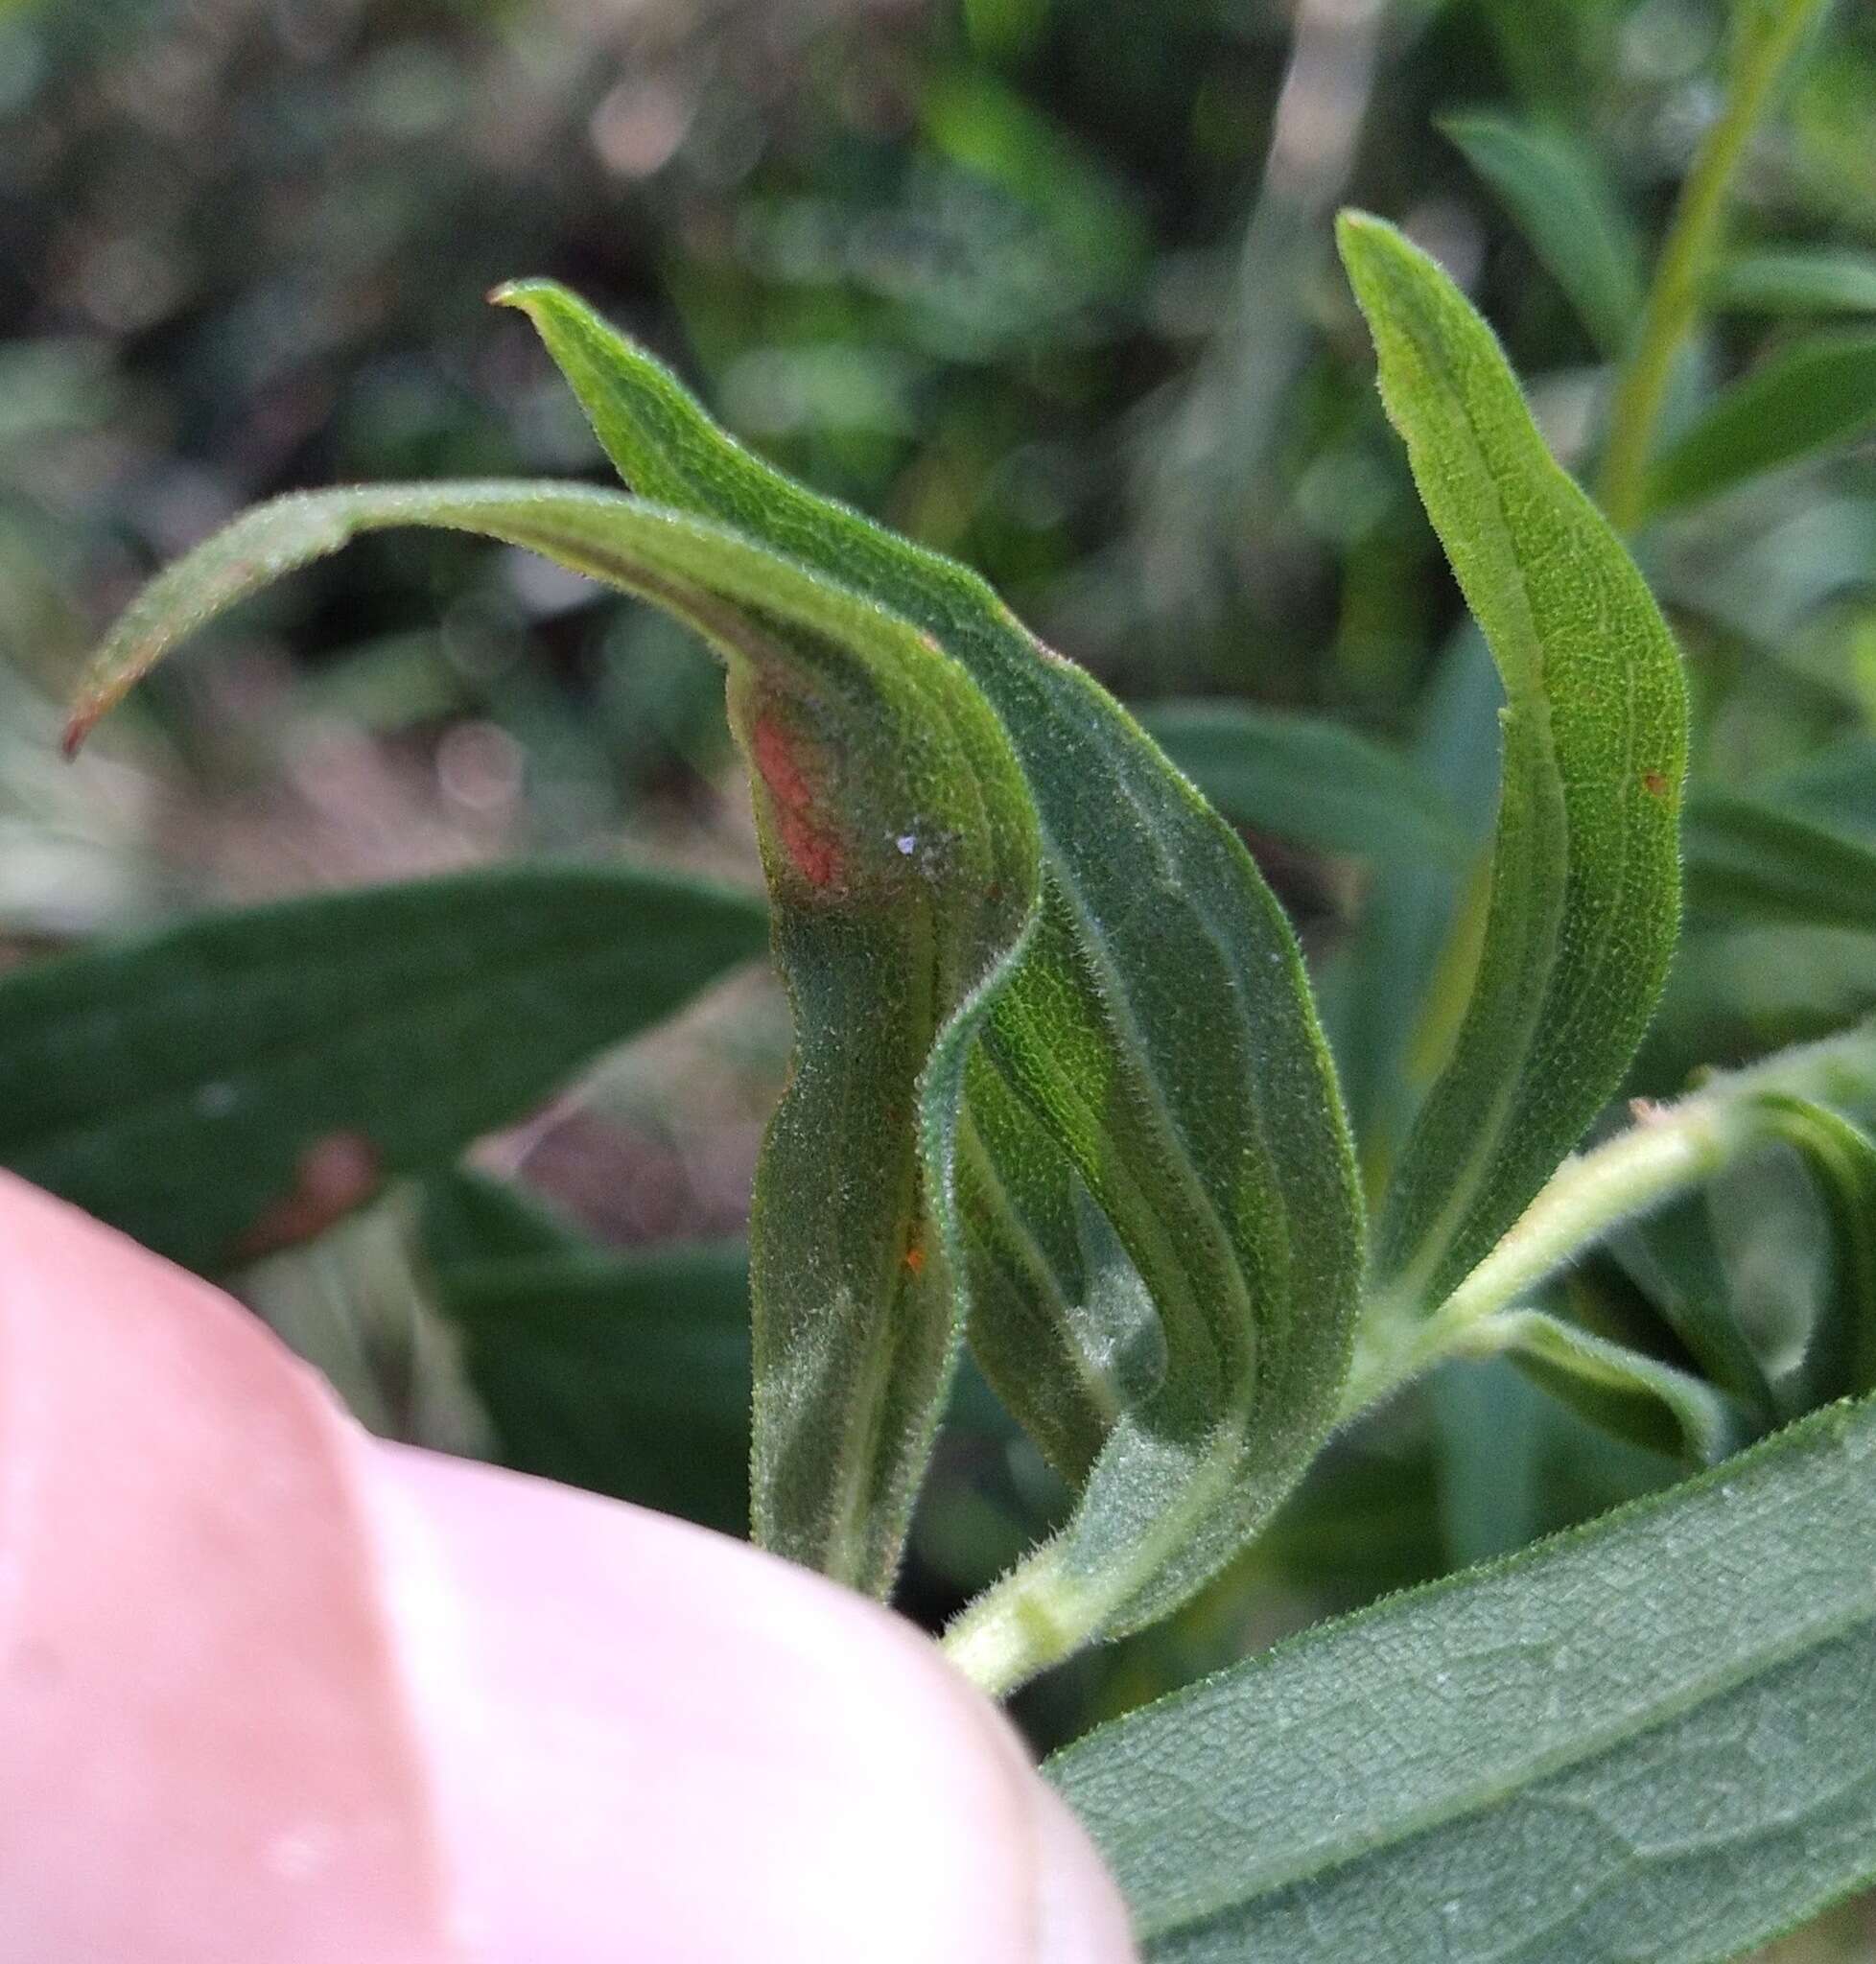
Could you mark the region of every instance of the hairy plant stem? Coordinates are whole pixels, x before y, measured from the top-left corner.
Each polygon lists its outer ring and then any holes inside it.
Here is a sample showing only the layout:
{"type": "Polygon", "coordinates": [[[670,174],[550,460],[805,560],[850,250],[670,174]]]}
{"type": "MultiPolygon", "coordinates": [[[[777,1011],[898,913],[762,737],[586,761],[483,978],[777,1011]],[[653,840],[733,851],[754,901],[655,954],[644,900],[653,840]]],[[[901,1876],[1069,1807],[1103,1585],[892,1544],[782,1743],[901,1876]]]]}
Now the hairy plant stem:
{"type": "Polygon", "coordinates": [[[1745,150],[1768,105],[1774,84],[1826,0],[1740,0],[1725,104],[1701,141],[1683,185],[1633,344],[1615,389],[1598,488],[1600,503],[1618,531],[1630,532],[1644,514],[1648,467],[1674,364],[1699,315],[1701,294],[1722,239],[1728,192],[1745,150]]]}
{"type": "Polygon", "coordinates": [[[1342,1405],[1346,1423],[1435,1363],[1452,1355],[1490,1353],[1515,1331],[1493,1321],[1614,1229],[1693,1190],[1753,1151],[1787,1135],[1788,1126],[1774,1100],[1793,1097],[1866,1109],[1876,1104],[1876,1018],[1829,1039],[1778,1053],[1758,1064],[1722,1076],[1675,1105],[1641,1109],[1633,1128],[1561,1166],[1496,1247],[1429,1316],[1414,1305],[1383,1298],[1371,1303],[1342,1405]]]}
{"type": "MultiPolygon", "coordinates": [[[[1834,1037],[1790,1049],[1745,1069],[1719,1076],[1675,1105],[1640,1109],[1632,1128],[1561,1166],[1501,1242],[1433,1312],[1390,1296],[1370,1301],[1339,1420],[1351,1420],[1446,1357],[1491,1353],[1515,1338],[1516,1325],[1508,1316],[1539,1285],[1623,1225],[1698,1187],[1730,1165],[1786,1134],[1786,1120],[1775,1101],[1794,1097],[1862,1110],[1876,1108],[1876,1017],[1834,1037]]],[[[943,1646],[953,1664],[989,1695],[1000,1695],[1096,1641],[1104,1621],[1146,1578],[1133,1575],[1072,1576],[1044,1549],[967,1607],[948,1631],[943,1646]]],[[[1168,1520],[1154,1549],[1176,1537],[1180,1523],[1168,1520]]]]}

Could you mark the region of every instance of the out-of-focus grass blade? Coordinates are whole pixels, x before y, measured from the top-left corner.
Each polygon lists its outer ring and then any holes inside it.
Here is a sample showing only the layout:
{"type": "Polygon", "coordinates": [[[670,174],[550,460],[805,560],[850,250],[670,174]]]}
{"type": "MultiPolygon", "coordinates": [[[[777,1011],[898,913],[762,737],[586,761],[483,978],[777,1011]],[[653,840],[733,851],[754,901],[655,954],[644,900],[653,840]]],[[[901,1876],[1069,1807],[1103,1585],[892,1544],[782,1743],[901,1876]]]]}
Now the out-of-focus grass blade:
{"type": "Polygon", "coordinates": [[[1708,499],[1765,473],[1848,443],[1876,428],[1876,334],[1819,336],[1781,352],[1720,394],[1654,462],[1649,478],[1648,507],[1660,513],[1708,499]]]}
{"type": "Polygon", "coordinates": [[[1846,248],[1790,246],[1763,248],[1736,255],[1717,268],[1707,290],[1708,305],[1723,311],[1778,316],[1876,313],[1876,254],[1846,248]]]}
{"type": "MultiPolygon", "coordinates": [[[[754,1519],[768,1544],[875,1593],[889,1589],[953,1366],[960,1328],[952,1269],[960,1251],[951,1206],[957,1085],[985,1011],[1035,918],[1039,847],[1034,811],[1000,723],[964,669],[924,630],[762,544],[718,526],[610,492],[544,484],[459,484],[353,490],[289,498],[247,514],[156,579],[126,614],[96,659],[73,722],[73,738],[181,636],[256,587],[372,529],[412,524],[456,528],[525,547],[652,601],[704,636],[728,666],[732,722],[749,760],[775,921],[775,943],[796,1017],[795,1066],[765,1143],[753,1226],[758,1404],[754,1519]]],[[[627,928],[641,960],[660,960],[658,944],[627,928]]]]}

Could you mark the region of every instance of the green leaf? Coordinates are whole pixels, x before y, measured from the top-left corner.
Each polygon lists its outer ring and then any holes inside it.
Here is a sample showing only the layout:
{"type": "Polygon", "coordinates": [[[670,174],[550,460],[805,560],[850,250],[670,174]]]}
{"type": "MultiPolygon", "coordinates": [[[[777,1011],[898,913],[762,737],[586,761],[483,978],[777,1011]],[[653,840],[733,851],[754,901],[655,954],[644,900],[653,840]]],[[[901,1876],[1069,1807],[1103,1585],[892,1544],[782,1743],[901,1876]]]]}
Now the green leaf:
{"type": "Polygon", "coordinates": [[[1850,835],[1801,811],[1763,799],[1705,792],[1690,802],[1685,826],[1687,894],[1691,908],[1724,918],[1784,922],[1817,926],[1876,930],[1876,840],[1850,835]]]}
{"type": "MultiPolygon", "coordinates": [[[[795,1068],[767,1135],[751,1228],[758,1392],[753,1518],[765,1543],[873,1592],[889,1588],[955,1357],[959,1330],[951,1271],[959,1246],[950,1205],[957,1079],[985,1011],[1034,914],[1038,865],[1034,814],[1000,724],[964,670],[919,628],[776,551],[720,527],[608,491],[525,484],[457,484],[346,491],[290,498],[248,514],[154,581],[106,642],[73,724],[76,736],[179,637],[248,591],[369,529],[410,523],[452,527],[528,548],[656,603],[709,640],[729,667],[732,724],[751,762],[777,945],[796,1020],[795,1068]]],[[[626,929],[644,961],[660,959],[655,942],[626,929]]]]}
{"type": "Polygon", "coordinates": [[[1825,820],[1838,830],[1876,840],[1876,738],[1858,736],[1840,738],[1794,765],[1781,771],[1758,788],[1775,802],[1825,820]]]}
{"type": "Polygon", "coordinates": [[[1613,1238],[1610,1251],[1707,1377],[1749,1413],[1757,1429],[1770,1429],[1780,1410],[1763,1365],[1741,1328],[1724,1261],[1709,1227],[1709,1196],[1700,1192],[1635,1224],[1613,1238]]]}
{"type": "Polygon", "coordinates": [[[1591,1423],[1630,1443],[1699,1465],[1712,1463],[1742,1447],[1751,1435],[1745,1414],[1723,1393],[1692,1374],[1540,1310],[1518,1310],[1493,1319],[1489,1327],[1526,1375],[1591,1423]]]}
{"type": "Polygon", "coordinates": [[[1449,805],[1437,786],[1408,759],[1327,719],[1268,712],[1247,704],[1193,701],[1154,704],[1139,713],[1142,727],[1225,817],[1236,826],[1279,836],[1320,851],[1358,853],[1389,861],[1419,859],[1452,866],[1465,858],[1466,842],[1449,805]]]}
{"type": "Polygon", "coordinates": [[[1876,1803],[1864,1714],[1876,1666],[1876,1409],[1828,1411],[1699,1479],[1521,1555],[1334,1623],[1107,1727],[1050,1761],[1044,1769],[1090,1830],[1127,1896],[1148,1958],[1162,1964],[1319,1964],[1616,1958],[1630,1964],[1721,1964],[1876,1877],[1876,1803]]]}
{"type": "Polygon", "coordinates": [[[1792,246],[1765,248],[1738,254],[1717,268],[1707,291],[1707,305],[1722,311],[1780,316],[1876,312],[1876,254],[1843,248],[1792,246]]]}
{"type": "Polygon", "coordinates": [[[1686,711],[1677,653],[1645,583],[1603,516],[1548,454],[1491,333],[1435,264],[1388,225],[1350,213],[1338,227],[1345,262],[1378,345],[1383,401],[1405,440],[1422,499],[1505,681],[1504,772],[1487,924],[1474,988],[1451,1062],[1429,1094],[1399,1164],[1377,1239],[1381,1284],[1420,1306],[1442,1298],[1508,1228],[1616,1087],[1653,1011],[1674,947],[1677,918],[1677,816],[1685,761],[1686,711]]]}
{"type": "Polygon", "coordinates": [[[38,963],[0,979],[0,1162],[75,1202],[182,1264],[207,1271],[317,1230],[373,1193],[384,1179],[446,1162],[477,1136],[538,1105],[593,1055],[661,1019],[728,969],[762,953],[767,918],[759,899],[638,869],[545,867],[464,875],[208,914],[138,939],[38,963]]]}
{"type": "Polygon", "coordinates": [[[1653,464],[1648,482],[1648,509],[1656,513],[1714,497],[1757,476],[1847,443],[1876,428],[1876,334],[1820,336],[1781,352],[1720,394],[1653,464]]]}
{"type": "Polygon", "coordinates": [[[1041,818],[1045,855],[1043,924],[991,1016],[973,1071],[1001,1079],[1000,1109],[972,1110],[982,1148],[965,1188],[975,1228],[973,1321],[999,1391],[1067,1464],[1081,1462],[1107,1425],[1071,1524],[1005,1587],[1017,1597],[1046,1576],[1067,1645],[1162,1615],[1228,1559],[1291,1488],[1330,1421],[1347,1365],[1361,1251],[1361,1223],[1346,1127],[1291,930],[1237,839],[1089,676],[1038,643],[977,578],[786,480],[722,436],[668,375],[558,288],[531,282],[505,294],[533,318],[618,468],[646,495],[741,527],[913,620],[969,670],[1007,728],[1041,818]],[[1085,1347],[1102,1314],[1075,1300],[1086,1277],[1051,1274],[1052,1255],[1076,1230],[1083,1194],[1105,1218],[1154,1309],[1165,1364],[1149,1396],[1131,1398],[1112,1357],[1085,1347]],[[988,1339],[986,1317],[1054,1336],[1032,1345],[1020,1377],[1003,1366],[1016,1348],[988,1339]],[[1032,1160],[1003,1146],[1002,1117],[1016,1110],[1053,1145],[1032,1160]]]}
{"type": "Polygon", "coordinates": [[[1876,1143],[1863,1128],[1839,1111],[1795,1096],[1768,1094],[1760,1103],[1773,1134],[1796,1149],[1823,1204],[1833,1253],[1830,1289],[1807,1346],[1800,1377],[1808,1404],[1876,1391],[1876,1143]]]}
{"type": "Polygon", "coordinates": [[[454,1173],[426,1186],[420,1231],[435,1306],[458,1336],[469,1378],[497,1435],[503,1464],[739,1533],[746,1528],[750,1366],[747,1248],[740,1241],[606,1251],[540,1214],[510,1189],[477,1176],[454,1173]]]}
{"type": "Polygon", "coordinates": [[[1605,354],[1619,358],[1625,351],[1642,309],[1644,289],[1641,247],[1634,226],[1623,209],[1593,151],[1559,129],[1536,129],[1489,114],[1442,118],[1439,125],[1505,206],[1605,354]]]}

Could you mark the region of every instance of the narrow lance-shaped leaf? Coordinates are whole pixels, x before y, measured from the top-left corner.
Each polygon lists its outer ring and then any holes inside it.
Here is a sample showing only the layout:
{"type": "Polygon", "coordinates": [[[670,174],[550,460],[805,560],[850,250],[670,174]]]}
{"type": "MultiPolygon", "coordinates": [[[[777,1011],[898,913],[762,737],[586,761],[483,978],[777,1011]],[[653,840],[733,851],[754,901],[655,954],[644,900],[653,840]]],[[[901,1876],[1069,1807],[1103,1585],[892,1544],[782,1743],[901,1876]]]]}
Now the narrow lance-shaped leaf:
{"type": "Polygon", "coordinates": [[[179,636],[258,585],[367,529],[410,523],[450,526],[521,545],[654,601],[703,634],[728,661],[733,723],[751,760],[781,960],[796,1015],[795,1070],[769,1132],[757,1199],[754,1255],[759,1370],[754,1518],[768,1543],[874,1592],[889,1586],[955,1355],[950,1201],[956,1079],[1000,970],[1020,945],[1035,906],[1038,849],[1033,815],[1002,729],[967,674],[921,630],[768,549],[713,525],[609,492],[536,485],[477,484],[347,491],[288,499],[249,514],[152,583],[106,643],[73,727],[78,733],[179,636]]]}
{"type": "Polygon", "coordinates": [[[1144,729],[1227,819],[1239,826],[1273,834],[1320,851],[1357,853],[1391,862],[1417,859],[1449,866],[1464,861],[1465,837],[1442,792],[1409,759],[1330,720],[1276,713],[1241,703],[1193,701],[1154,704],[1138,713],[1144,729]]]}
{"type": "Polygon", "coordinates": [[[1628,1964],[1722,1964],[1876,1877],[1876,1799],[1865,1719],[1876,1669],[1876,1410],[1865,1404],[1821,1414],[1703,1476],[1536,1549],[1332,1624],[1094,1733],[1044,1767],[1092,1834],[1120,1882],[1152,1964],[1510,1964],[1620,1957],[1628,1964]]]}
{"type": "MultiPolygon", "coordinates": [[[[1166,1367],[1150,1397],[1119,1406],[1066,1536],[1037,1558],[1076,1601],[1076,1633],[1130,1626],[1163,1612],[1218,1567],[1282,1499],[1330,1421],[1346,1366],[1360,1257],[1360,1221],[1346,1128],[1291,931],[1237,840],[1090,678],[1040,644],[978,579],[790,483],[724,437],[668,375],[561,290],[533,282],[504,295],[531,316],[622,474],[647,495],[743,527],[915,620],[966,667],[1004,721],[1041,816],[1046,861],[1043,928],[989,1018],[982,1062],[1057,1147],[1048,1166],[997,1164],[996,1126],[981,1126],[973,1206],[997,1206],[1003,1248],[1046,1173],[1046,1220],[1029,1222],[1028,1255],[1044,1251],[1075,1213],[1070,1176],[1105,1215],[1158,1314],[1166,1367]]],[[[1024,1327],[1061,1332],[1056,1350],[1032,1353],[1022,1378],[999,1373],[997,1389],[1043,1430],[1025,1384],[1052,1374],[1068,1411],[1114,1360],[1076,1351],[1084,1319],[1041,1302],[1024,1327]]],[[[978,1297],[986,1309],[1027,1282],[1014,1261],[978,1297]]]]}
{"type": "Polygon", "coordinates": [[[1677,818],[1685,761],[1685,701],[1677,649],[1644,581],[1606,521],[1547,451],[1491,333],[1432,260],[1380,221],[1346,214],[1339,227],[1345,262],[1377,344],[1384,403],[1405,440],[1420,495],[1505,681],[1503,781],[1486,932],[1472,994],[1451,1061],[1428,1096],[1394,1181],[1376,1249],[1380,1282],[1412,1307],[1442,1298],[1508,1228],[1616,1087],[1652,1013],[1671,957],[1678,917],[1677,818]]]}
{"type": "Polygon", "coordinates": [[[1691,801],[1686,818],[1687,893],[1690,907],[1724,918],[1769,920],[1811,925],[1876,931],[1876,840],[1849,834],[1816,815],[1762,798],[1703,793],[1691,801]]]}
{"type": "Polygon", "coordinates": [[[1721,393],[1653,463],[1648,481],[1648,508],[1658,513],[1710,498],[1762,474],[1846,443],[1876,428],[1876,334],[1821,337],[1783,351],[1721,393]]]}
{"type": "Polygon", "coordinates": [[[548,867],[481,872],[199,916],[174,927],[35,965],[0,980],[0,1163],[64,1196],[181,1263],[207,1272],[317,1231],[371,1196],[385,1180],[450,1160],[481,1133],[524,1114],[595,1054],[662,1018],[729,968],[762,953],[768,925],[761,899],[640,869],[548,867]]]}
{"type": "Polygon", "coordinates": [[[1440,126],[1506,207],[1606,355],[1619,358],[1625,351],[1642,309],[1644,288],[1641,252],[1635,230],[1591,151],[1560,130],[1526,127],[1497,116],[1481,114],[1442,119],[1440,126]]]}

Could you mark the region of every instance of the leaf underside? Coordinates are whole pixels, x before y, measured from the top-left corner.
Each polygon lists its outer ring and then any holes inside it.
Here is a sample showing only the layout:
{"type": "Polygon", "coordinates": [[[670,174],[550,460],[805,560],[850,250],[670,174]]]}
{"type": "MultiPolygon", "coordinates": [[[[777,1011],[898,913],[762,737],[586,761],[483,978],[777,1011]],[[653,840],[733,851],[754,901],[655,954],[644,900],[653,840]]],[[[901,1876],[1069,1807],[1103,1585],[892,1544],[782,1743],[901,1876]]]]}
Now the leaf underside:
{"type": "Polygon", "coordinates": [[[1340,1964],[1353,1956],[1384,1964],[1532,1964],[1562,1958],[1627,1964],[1721,1964],[1876,1878],[1876,1772],[1865,1721],[1876,1693],[1876,1407],[1832,1408],[1699,1479],[1513,1557],[1345,1618],[1094,1733],[1044,1768],[1093,1835],[1127,1896],[1148,1957],[1158,1964],[1340,1964]]]}
{"type": "MultiPolygon", "coordinates": [[[[769,1544],[871,1592],[889,1588],[956,1352],[955,1230],[950,1218],[956,1082],[997,973],[1028,934],[1037,897],[1037,837],[1032,811],[1001,727],[968,676],[924,631],[770,549],[720,526],[609,491],[533,484],[456,484],[343,491],[289,498],[248,514],[152,583],[100,651],[73,727],[82,731],[184,633],[264,583],[369,529],[408,524],[448,526],[528,548],[658,605],[702,635],[726,662],[733,724],[750,761],[781,966],[796,1011],[792,1078],[770,1127],[754,1227],[757,1365],[756,1529],[769,1544]]],[[[642,957],[656,962],[657,944],[639,935],[642,957]]]]}

